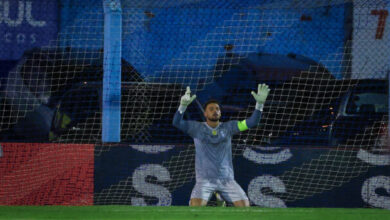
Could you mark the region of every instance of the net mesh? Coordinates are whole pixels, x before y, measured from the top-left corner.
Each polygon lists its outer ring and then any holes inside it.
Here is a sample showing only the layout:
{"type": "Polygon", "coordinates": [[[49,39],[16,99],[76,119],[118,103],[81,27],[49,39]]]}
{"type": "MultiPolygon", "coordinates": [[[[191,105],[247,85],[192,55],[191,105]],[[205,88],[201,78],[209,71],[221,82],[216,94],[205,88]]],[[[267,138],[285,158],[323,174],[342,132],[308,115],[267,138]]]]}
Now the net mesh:
{"type": "MultiPolygon", "coordinates": [[[[342,185],[367,172],[371,166],[388,164],[388,87],[389,61],[388,14],[389,0],[287,1],[257,0],[209,1],[205,0],[169,1],[127,1],[122,1],[122,53],[121,140],[123,144],[158,152],[162,145],[181,147],[178,154],[164,160],[162,164],[171,174],[169,180],[148,179],[148,182],[162,185],[172,192],[195,179],[193,140],[173,127],[171,122],[185,88],[189,85],[198,98],[186,111],[185,119],[203,120],[202,104],[212,97],[221,102],[223,121],[250,117],[256,103],[249,93],[260,83],[267,83],[271,89],[259,126],[233,137],[233,156],[240,156],[262,163],[277,163],[256,157],[259,151],[287,151],[291,148],[326,149],[323,153],[279,175],[287,190],[264,190],[265,195],[278,197],[286,202],[301,200],[342,185]]],[[[66,0],[60,9],[71,15],[62,19],[58,37],[45,47],[28,51],[9,74],[3,86],[0,111],[2,141],[101,144],[101,98],[102,94],[104,15],[101,5],[91,1],[75,2],[66,0]]],[[[97,204],[156,204],[155,196],[142,197],[131,176],[124,176],[120,181],[96,193],[93,201],[97,204]]],[[[96,148],[95,158],[111,151],[118,146],[106,144],[96,148]]],[[[275,202],[250,197],[252,205],[271,206],[275,202]]],[[[256,189],[248,187],[248,191],[256,189]]]]}

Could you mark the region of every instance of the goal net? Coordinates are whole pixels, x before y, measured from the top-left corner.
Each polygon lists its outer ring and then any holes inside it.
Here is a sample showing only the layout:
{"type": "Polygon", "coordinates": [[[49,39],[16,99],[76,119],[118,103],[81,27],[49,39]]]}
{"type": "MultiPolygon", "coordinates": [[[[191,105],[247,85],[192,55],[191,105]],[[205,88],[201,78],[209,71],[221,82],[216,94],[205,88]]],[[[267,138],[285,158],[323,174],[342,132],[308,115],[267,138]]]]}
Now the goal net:
{"type": "MultiPolygon", "coordinates": [[[[105,183],[94,192],[94,204],[170,205],[175,203],[167,195],[193,183],[195,176],[194,170],[195,151],[192,139],[172,126],[172,119],[187,85],[197,98],[186,111],[185,119],[204,121],[202,105],[211,98],[221,101],[222,121],[244,119],[250,116],[256,104],[250,93],[261,83],[269,85],[271,90],[258,126],[235,136],[232,141],[235,172],[249,183],[244,187],[253,206],[283,207],[344,186],[354,179],[366,175],[371,167],[390,165],[388,137],[388,82],[390,49],[389,44],[388,0],[301,0],[297,1],[255,0],[214,1],[210,0],[151,1],[122,0],[121,119],[121,144],[105,144],[101,142],[102,124],[102,89],[104,54],[104,12],[100,1],[89,0],[80,2],[64,1],[59,8],[63,16],[58,37],[47,46],[27,51],[2,83],[1,104],[1,142],[47,142],[55,144],[95,144],[95,171],[108,155],[121,152],[117,149],[123,147],[154,156],[165,155],[161,163],[137,168],[130,172],[128,168],[113,173],[115,181],[107,181],[97,172],[94,177],[105,183]],[[251,172],[245,175],[244,165],[237,163],[245,160],[258,170],[256,176],[251,172]],[[270,176],[267,171],[286,164],[287,168],[270,176]],[[289,158],[302,156],[299,164],[289,163],[289,158]],[[137,175],[146,180],[140,182],[137,175]],[[310,152],[307,157],[302,152],[310,152]]],[[[371,179],[362,192],[362,197],[367,206],[390,208],[390,201],[383,196],[371,196],[373,183],[389,192],[389,177],[380,176],[371,179]]],[[[125,167],[132,163],[141,163],[145,158],[141,156],[110,162],[125,167]]]]}

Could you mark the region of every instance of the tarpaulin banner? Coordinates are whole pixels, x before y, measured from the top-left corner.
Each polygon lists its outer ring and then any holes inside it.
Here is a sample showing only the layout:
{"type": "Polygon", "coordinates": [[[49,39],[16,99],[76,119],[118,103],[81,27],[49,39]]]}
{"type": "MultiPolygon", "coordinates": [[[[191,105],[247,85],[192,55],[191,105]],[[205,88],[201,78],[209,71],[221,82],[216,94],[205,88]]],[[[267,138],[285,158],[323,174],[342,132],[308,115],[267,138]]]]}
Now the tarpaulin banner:
{"type": "Polygon", "coordinates": [[[24,52],[24,51],[35,47],[39,47],[49,45],[51,40],[56,39],[58,30],[58,0],[21,0],[17,1],[13,0],[0,0],[0,60],[16,60],[20,58],[24,52]]]}
{"type": "Polygon", "coordinates": [[[93,187],[94,145],[61,144],[1,143],[2,154],[0,158],[0,205],[92,205],[93,201],[93,187]]]}

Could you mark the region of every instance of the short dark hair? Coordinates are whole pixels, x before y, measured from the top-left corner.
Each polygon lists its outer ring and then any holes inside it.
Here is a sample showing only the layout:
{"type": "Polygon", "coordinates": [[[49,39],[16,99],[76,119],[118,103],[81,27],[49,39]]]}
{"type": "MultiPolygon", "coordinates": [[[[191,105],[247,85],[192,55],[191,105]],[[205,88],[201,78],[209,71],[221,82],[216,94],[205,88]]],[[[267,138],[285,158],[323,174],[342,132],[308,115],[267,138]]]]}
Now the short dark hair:
{"type": "Polygon", "coordinates": [[[206,110],[207,106],[210,104],[216,104],[220,105],[218,101],[219,100],[213,99],[208,100],[203,106],[203,109],[206,110]]]}

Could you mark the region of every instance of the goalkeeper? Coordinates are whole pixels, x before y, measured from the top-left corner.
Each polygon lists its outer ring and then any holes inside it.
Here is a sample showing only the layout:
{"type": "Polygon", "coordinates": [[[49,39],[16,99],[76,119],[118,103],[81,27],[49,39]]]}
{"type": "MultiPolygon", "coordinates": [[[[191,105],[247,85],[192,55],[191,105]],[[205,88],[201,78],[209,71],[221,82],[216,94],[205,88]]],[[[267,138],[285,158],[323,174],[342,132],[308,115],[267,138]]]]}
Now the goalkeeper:
{"type": "Polygon", "coordinates": [[[205,206],[213,193],[218,192],[224,200],[232,203],[238,207],[245,207],[249,206],[249,200],[242,188],[237,183],[234,179],[232,160],[232,154],[231,139],[234,134],[256,126],[260,120],[263,107],[270,90],[268,86],[264,84],[258,84],[258,93],[251,92],[256,101],[256,106],[254,111],[248,119],[241,121],[234,120],[226,122],[220,122],[221,112],[219,104],[216,100],[210,100],[204,106],[204,115],[207,122],[187,121],[182,118],[187,107],[196,97],[196,95],[191,95],[190,87],[187,87],[185,94],[181,99],[179,109],[175,114],[173,120],[173,125],[193,138],[196,152],[195,159],[196,183],[192,191],[190,202],[190,206],[205,206]]]}

